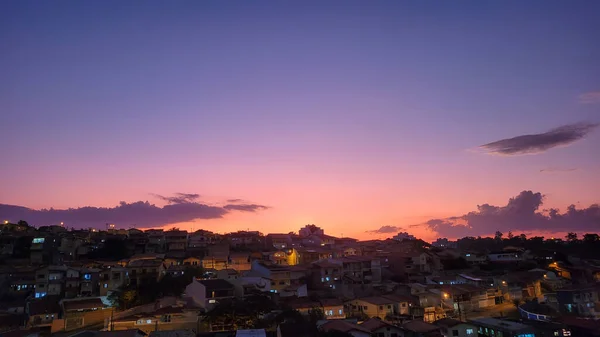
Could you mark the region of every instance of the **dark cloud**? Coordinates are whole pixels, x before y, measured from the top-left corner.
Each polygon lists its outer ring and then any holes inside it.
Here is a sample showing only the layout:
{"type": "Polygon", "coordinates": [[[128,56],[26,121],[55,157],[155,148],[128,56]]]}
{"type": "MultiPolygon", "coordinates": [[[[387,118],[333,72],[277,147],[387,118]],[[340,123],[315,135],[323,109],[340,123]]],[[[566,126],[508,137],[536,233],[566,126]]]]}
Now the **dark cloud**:
{"type": "Polygon", "coordinates": [[[254,212],[261,210],[265,210],[269,208],[270,207],[262,205],[254,204],[229,204],[222,207],[225,208],[223,209],[230,211],[254,212]]]}
{"type": "Polygon", "coordinates": [[[244,201],[243,199],[228,199],[227,202],[230,203],[240,203],[244,201]]]}
{"type": "Polygon", "coordinates": [[[402,228],[403,227],[385,225],[386,226],[381,226],[379,229],[367,231],[368,233],[379,234],[386,234],[399,232],[402,228]]]}
{"type": "Polygon", "coordinates": [[[553,173],[568,172],[572,172],[578,170],[578,168],[546,168],[540,170],[540,173],[553,173]]]}
{"type": "Polygon", "coordinates": [[[156,194],[151,194],[154,196],[160,199],[169,203],[173,204],[192,203],[196,201],[200,196],[199,194],[181,193],[176,193],[172,196],[168,197],[156,194]]]}
{"type": "Polygon", "coordinates": [[[477,210],[464,215],[442,219],[432,219],[424,224],[441,236],[452,237],[476,236],[493,234],[498,230],[503,232],[511,230],[532,231],[597,231],[600,227],[600,206],[595,204],[583,209],[577,209],[573,204],[562,213],[557,209],[542,210],[543,194],[530,191],[523,191],[518,196],[511,198],[505,206],[496,206],[485,204],[477,206],[477,210]]]}
{"type": "Polygon", "coordinates": [[[69,227],[80,228],[96,227],[101,228],[107,223],[113,223],[120,227],[136,226],[142,228],[157,227],[173,223],[192,221],[198,219],[218,219],[233,211],[241,211],[252,212],[267,209],[264,205],[238,205],[214,206],[191,201],[199,197],[195,194],[183,194],[179,193],[173,197],[161,199],[171,203],[161,207],[142,201],[130,203],[122,202],[117,206],[107,208],[87,206],[87,207],[63,209],[45,209],[37,210],[25,207],[4,204],[0,204],[0,219],[5,219],[13,221],[26,220],[31,224],[38,226],[56,224],[63,222],[69,227]]]}
{"type": "Polygon", "coordinates": [[[600,103],[600,91],[595,91],[597,92],[589,92],[581,94],[578,98],[579,98],[579,102],[583,104],[589,104],[600,103]]]}
{"type": "Polygon", "coordinates": [[[585,137],[590,132],[596,128],[599,124],[595,123],[577,123],[579,124],[566,125],[540,134],[524,135],[512,138],[497,141],[480,146],[489,154],[512,155],[532,154],[544,152],[555,147],[568,145],[577,141],[585,137]]]}

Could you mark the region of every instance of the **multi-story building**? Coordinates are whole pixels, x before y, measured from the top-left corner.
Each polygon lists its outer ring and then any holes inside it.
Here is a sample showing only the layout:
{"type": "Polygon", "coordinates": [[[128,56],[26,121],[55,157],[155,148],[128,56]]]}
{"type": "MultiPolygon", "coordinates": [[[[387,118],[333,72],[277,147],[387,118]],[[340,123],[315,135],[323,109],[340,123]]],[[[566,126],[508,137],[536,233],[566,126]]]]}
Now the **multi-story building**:
{"type": "Polygon", "coordinates": [[[187,247],[188,239],[188,235],[187,231],[175,230],[170,230],[165,233],[166,247],[168,252],[177,251],[185,251],[187,247]]]}
{"type": "Polygon", "coordinates": [[[68,268],[65,266],[49,266],[38,269],[36,272],[35,287],[34,298],[41,298],[50,295],[54,295],[63,296],[65,290],[66,272],[68,268]]]}
{"type": "Polygon", "coordinates": [[[582,286],[577,286],[569,288],[560,289],[556,291],[556,295],[559,306],[559,310],[562,314],[569,315],[576,315],[582,317],[593,318],[597,319],[600,318],[600,286],[596,285],[584,285],[582,286]]]}
{"type": "Polygon", "coordinates": [[[251,270],[258,275],[271,280],[271,292],[277,293],[282,291],[291,285],[291,271],[290,267],[278,265],[262,261],[253,261],[251,270]]]}
{"type": "Polygon", "coordinates": [[[136,285],[147,280],[152,280],[157,281],[161,279],[164,275],[165,269],[166,269],[162,259],[141,259],[139,260],[135,260],[128,263],[127,266],[130,282],[131,284],[136,285]]]}
{"type": "Polygon", "coordinates": [[[103,269],[100,273],[100,296],[107,296],[110,292],[118,290],[120,288],[129,284],[129,277],[128,268],[122,267],[112,267],[103,269]]]}

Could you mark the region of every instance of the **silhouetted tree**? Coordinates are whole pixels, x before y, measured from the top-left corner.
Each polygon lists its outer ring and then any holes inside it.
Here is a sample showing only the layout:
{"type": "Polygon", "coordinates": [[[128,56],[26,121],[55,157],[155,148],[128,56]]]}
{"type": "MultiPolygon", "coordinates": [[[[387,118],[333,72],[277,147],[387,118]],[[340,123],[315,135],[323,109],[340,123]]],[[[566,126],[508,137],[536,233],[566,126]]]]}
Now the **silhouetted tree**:
{"type": "Polygon", "coordinates": [[[503,233],[499,231],[496,231],[494,239],[497,241],[503,240],[502,239],[503,233]]]}
{"type": "Polygon", "coordinates": [[[577,233],[571,232],[569,232],[566,237],[567,241],[572,242],[577,241],[578,237],[577,233]]]}

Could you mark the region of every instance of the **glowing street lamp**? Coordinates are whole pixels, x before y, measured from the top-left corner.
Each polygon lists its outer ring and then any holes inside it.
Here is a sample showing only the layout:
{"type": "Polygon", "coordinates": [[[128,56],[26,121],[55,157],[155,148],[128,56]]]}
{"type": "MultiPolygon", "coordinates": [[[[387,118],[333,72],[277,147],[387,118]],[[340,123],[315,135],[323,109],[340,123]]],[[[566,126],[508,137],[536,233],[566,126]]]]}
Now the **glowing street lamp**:
{"type": "Polygon", "coordinates": [[[6,220],[5,219],[4,224],[8,224],[9,222],[10,221],[6,220]]]}

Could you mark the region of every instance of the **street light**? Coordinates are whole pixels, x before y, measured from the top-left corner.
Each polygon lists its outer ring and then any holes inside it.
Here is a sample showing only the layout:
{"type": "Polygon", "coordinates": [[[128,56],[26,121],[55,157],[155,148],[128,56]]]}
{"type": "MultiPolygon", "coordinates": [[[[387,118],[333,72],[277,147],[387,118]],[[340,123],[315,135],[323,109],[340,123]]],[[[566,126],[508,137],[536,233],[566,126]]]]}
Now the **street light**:
{"type": "Polygon", "coordinates": [[[5,219],[4,224],[8,224],[9,222],[10,221],[6,220],[5,219]]]}

